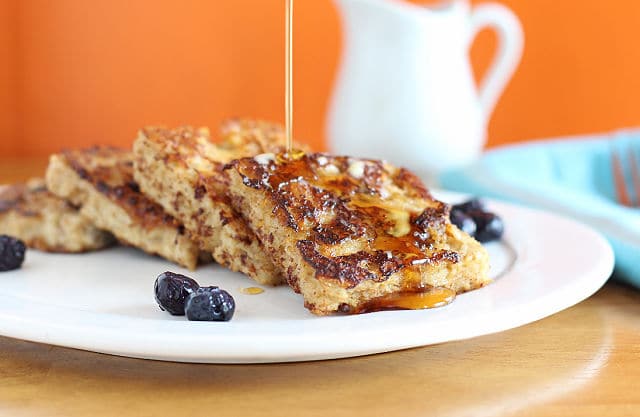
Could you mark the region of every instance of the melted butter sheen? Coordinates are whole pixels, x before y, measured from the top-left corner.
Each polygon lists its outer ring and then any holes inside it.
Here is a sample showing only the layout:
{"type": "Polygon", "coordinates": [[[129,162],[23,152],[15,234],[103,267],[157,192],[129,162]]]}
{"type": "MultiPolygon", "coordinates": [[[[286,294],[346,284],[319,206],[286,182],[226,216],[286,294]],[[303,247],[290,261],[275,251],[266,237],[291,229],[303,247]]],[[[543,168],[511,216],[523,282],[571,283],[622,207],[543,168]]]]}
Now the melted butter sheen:
{"type": "Polygon", "coordinates": [[[367,208],[378,208],[384,210],[388,219],[394,226],[385,232],[394,237],[400,237],[409,234],[411,230],[410,217],[410,213],[407,211],[393,206],[391,200],[385,204],[381,203],[381,198],[379,197],[374,200],[371,196],[361,195],[362,194],[354,196],[351,200],[350,203],[358,207],[367,208]]]}
{"type": "MultiPolygon", "coordinates": [[[[266,180],[271,188],[278,188],[297,178],[305,178],[310,182],[341,197],[347,197],[347,204],[359,209],[372,218],[367,225],[374,229],[382,227],[373,220],[382,215],[386,220],[385,228],[378,233],[369,243],[371,250],[387,252],[402,260],[406,267],[404,271],[406,278],[400,291],[371,300],[350,313],[363,313],[387,310],[417,310],[434,308],[444,306],[452,302],[456,295],[455,291],[440,287],[428,287],[423,285],[420,271],[410,267],[428,260],[424,240],[420,236],[425,233],[416,225],[411,222],[411,213],[391,200],[370,196],[357,192],[358,182],[355,182],[348,176],[340,172],[339,179],[318,175],[303,151],[293,151],[276,155],[276,169],[270,171],[266,180]]],[[[259,177],[255,172],[243,172],[242,167],[239,172],[252,178],[259,177]]]]}
{"type": "MultiPolygon", "coordinates": [[[[276,155],[277,170],[269,172],[268,183],[274,189],[287,183],[296,178],[304,178],[324,189],[341,196],[349,196],[348,205],[365,210],[372,209],[380,209],[384,214],[388,227],[374,239],[370,244],[371,249],[385,252],[389,251],[413,262],[417,260],[426,259],[423,249],[424,242],[417,238],[421,232],[416,225],[411,223],[411,213],[396,204],[392,201],[355,192],[358,184],[345,174],[341,173],[340,178],[348,181],[341,181],[334,178],[326,178],[316,173],[303,151],[294,150],[290,153],[284,152],[276,155]]],[[[240,171],[244,175],[248,174],[252,179],[258,176],[254,173],[240,171]]],[[[377,214],[372,212],[370,215],[373,220],[377,214]]],[[[377,227],[371,224],[372,229],[377,227]]]]}

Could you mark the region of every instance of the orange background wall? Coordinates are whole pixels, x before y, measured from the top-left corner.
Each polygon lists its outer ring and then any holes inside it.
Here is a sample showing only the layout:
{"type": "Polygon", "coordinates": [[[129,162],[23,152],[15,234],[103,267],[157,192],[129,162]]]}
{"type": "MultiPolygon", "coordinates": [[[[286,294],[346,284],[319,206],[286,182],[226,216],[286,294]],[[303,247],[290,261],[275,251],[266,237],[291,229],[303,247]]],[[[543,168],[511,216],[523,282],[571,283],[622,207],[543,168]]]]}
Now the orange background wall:
{"type": "MultiPolygon", "coordinates": [[[[158,123],[173,125],[185,123],[216,126],[223,118],[239,114],[283,121],[283,0],[0,0],[0,156],[44,154],[66,147],[103,143],[128,145],[141,125],[158,123]]],[[[489,146],[533,138],[598,131],[640,124],[640,46],[640,2],[630,0],[610,2],[591,0],[504,0],[519,16],[524,25],[526,41],[523,62],[498,105],[489,128],[489,146]]],[[[295,85],[295,134],[320,149],[323,145],[325,111],[339,54],[341,38],[337,12],[331,0],[300,0],[296,1],[295,85]]],[[[482,34],[472,50],[473,61],[481,73],[493,53],[493,35],[482,34]]]]}

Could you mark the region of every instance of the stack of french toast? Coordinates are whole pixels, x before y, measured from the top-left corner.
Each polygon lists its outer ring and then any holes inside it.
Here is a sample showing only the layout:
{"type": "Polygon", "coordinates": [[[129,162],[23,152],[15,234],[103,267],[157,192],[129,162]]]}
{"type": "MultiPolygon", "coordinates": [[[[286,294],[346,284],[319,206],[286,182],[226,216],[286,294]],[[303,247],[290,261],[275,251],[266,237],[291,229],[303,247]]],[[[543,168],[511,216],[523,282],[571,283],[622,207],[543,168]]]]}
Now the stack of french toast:
{"type": "Polygon", "coordinates": [[[104,248],[118,241],[192,269],[211,259],[230,270],[239,271],[262,285],[286,284],[303,297],[305,306],[316,315],[363,312],[376,301],[391,295],[433,288],[446,288],[457,294],[488,284],[488,253],[478,242],[449,222],[449,205],[434,199],[416,175],[382,161],[307,152],[285,153],[285,135],[281,126],[261,121],[236,119],[225,122],[214,140],[208,129],[149,127],[140,130],[131,150],[103,147],[66,151],[51,156],[44,180],[0,187],[0,233],[21,238],[29,247],[52,252],[85,252],[104,248]]]}

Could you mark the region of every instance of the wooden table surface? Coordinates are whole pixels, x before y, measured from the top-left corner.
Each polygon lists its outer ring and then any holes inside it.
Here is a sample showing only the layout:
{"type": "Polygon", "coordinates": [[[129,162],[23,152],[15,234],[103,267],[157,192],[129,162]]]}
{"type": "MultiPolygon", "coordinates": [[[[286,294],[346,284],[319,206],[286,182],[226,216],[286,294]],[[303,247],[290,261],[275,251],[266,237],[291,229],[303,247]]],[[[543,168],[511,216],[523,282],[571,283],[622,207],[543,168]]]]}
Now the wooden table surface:
{"type": "MultiPolygon", "coordinates": [[[[615,283],[609,283],[591,298],[571,308],[543,320],[516,329],[474,339],[352,359],[288,364],[256,365],[207,365],[168,363],[116,357],[0,337],[0,415],[5,416],[214,416],[383,416],[387,417],[434,416],[639,416],[640,409],[640,292],[615,283]]],[[[38,173],[46,164],[42,158],[15,160],[0,159],[0,182],[14,181],[38,173]]]]}

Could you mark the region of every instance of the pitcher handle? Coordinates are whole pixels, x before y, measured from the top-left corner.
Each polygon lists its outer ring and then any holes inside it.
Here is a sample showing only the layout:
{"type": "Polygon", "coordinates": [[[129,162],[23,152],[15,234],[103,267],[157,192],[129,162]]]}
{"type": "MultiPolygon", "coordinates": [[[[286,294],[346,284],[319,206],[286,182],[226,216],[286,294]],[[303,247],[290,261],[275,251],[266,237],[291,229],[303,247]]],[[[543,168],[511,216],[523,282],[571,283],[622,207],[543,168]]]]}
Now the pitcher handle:
{"type": "Polygon", "coordinates": [[[516,16],[509,8],[497,3],[486,3],[474,7],[471,16],[471,41],[484,28],[489,27],[495,30],[498,36],[498,49],[494,59],[479,87],[479,100],[486,119],[490,116],[500,96],[520,61],[523,47],[523,31],[520,22],[516,16]]]}

